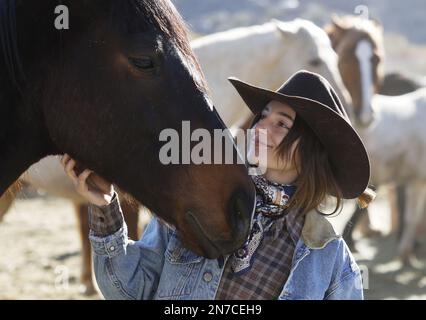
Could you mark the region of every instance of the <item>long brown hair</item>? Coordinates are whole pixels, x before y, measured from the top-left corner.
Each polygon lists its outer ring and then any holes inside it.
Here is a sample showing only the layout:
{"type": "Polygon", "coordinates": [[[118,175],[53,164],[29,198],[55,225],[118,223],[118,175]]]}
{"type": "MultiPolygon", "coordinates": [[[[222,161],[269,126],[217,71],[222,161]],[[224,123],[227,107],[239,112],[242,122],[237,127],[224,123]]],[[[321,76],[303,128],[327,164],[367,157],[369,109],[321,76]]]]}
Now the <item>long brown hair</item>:
{"type": "MultiPolygon", "coordinates": [[[[341,212],[343,205],[343,194],[335,178],[333,165],[329,158],[327,151],[317,136],[313,131],[301,117],[296,116],[295,120],[291,129],[279,145],[276,150],[277,155],[288,163],[292,163],[297,169],[298,177],[295,182],[297,186],[296,192],[292,197],[289,204],[288,210],[299,210],[302,215],[314,209],[324,215],[333,215],[341,212]],[[335,206],[333,211],[327,214],[321,211],[320,207],[328,202],[332,197],[335,197],[335,206]],[[293,144],[299,139],[297,146],[292,153],[293,144]],[[300,157],[300,166],[297,167],[296,156],[300,157]]],[[[375,192],[368,188],[358,198],[358,205],[362,208],[366,208],[371,201],[375,199],[375,192]]],[[[261,114],[258,114],[253,121],[252,126],[259,121],[261,114]]]]}

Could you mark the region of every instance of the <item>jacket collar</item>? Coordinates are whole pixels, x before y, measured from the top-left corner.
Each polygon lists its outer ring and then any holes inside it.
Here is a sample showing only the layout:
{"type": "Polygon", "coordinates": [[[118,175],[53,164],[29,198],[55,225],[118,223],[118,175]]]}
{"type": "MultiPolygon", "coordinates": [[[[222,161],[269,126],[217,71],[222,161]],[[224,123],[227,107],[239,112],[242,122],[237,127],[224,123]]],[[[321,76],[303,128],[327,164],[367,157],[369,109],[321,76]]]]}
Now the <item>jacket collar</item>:
{"type": "Polygon", "coordinates": [[[311,210],[306,214],[303,229],[302,227],[301,237],[306,246],[312,249],[321,249],[325,247],[331,240],[337,239],[341,237],[334,229],[331,223],[322,215],[316,210],[311,210]]]}

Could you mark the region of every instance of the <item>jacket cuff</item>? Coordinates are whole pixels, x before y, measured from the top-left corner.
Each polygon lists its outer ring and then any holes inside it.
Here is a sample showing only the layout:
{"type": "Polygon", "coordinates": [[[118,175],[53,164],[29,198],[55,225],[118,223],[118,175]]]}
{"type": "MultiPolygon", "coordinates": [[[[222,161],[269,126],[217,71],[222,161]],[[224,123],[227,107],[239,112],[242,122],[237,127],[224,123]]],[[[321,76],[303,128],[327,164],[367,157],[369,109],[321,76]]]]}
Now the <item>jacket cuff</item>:
{"type": "Polygon", "coordinates": [[[89,235],[89,239],[91,243],[94,253],[101,256],[107,256],[111,258],[125,252],[126,247],[128,243],[128,236],[127,225],[124,223],[120,229],[114,233],[104,237],[102,237],[95,235],[93,230],[90,230],[89,235]]]}
{"type": "Polygon", "coordinates": [[[115,191],[110,204],[103,206],[89,205],[89,227],[95,236],[104,237],[112,234],[116,232],[123,227],[124,221],[123,215],[118,196],[115,191]]]}

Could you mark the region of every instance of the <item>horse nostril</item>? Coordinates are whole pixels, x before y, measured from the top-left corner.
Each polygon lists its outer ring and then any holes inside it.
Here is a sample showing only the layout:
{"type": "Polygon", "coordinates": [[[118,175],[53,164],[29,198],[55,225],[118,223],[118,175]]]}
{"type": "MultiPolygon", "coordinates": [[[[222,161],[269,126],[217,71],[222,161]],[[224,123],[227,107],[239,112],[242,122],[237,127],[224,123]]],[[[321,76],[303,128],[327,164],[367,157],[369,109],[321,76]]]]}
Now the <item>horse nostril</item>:
{"type": "Polygon", "coordinates": [[[234,235],[238,238],[244,238],[248,232],[249,227],[250,223],[251,213],[248,208],[247,201],[245,201],[245,198],[240,195],[236,195],[233,200],[233,207],[230,213],[230,219],[231,225],[233,229],[234,235]]]}
{"type": "Polygon", "coordinates": [[[243,216],[242,211],[243,209],[244,211],[244,204],[243,204],[241,199],[239,198],[237,198],[234,203],[234,212],[237,216],[241,217],[243,216]]]}
{"type": "MultiPolygon", "coordinates": [[[[242,218],[243,215],[240,208],[241,208],[241,204],[237,204],[235,207],[235,213],[237,217],[242,218]]],[[[239,201],[238,199],[237,201],[239,201]]]]}

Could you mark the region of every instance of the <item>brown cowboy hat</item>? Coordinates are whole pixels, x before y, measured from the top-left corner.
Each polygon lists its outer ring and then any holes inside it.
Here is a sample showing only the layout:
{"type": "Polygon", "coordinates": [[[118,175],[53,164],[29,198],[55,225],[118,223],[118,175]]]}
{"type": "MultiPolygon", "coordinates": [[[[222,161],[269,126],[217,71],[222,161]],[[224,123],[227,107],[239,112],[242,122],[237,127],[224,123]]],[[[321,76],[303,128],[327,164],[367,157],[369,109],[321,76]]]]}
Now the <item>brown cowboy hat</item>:
{"type": "Polygon", "coordinates": [[[353,127],[335,91],[325,78],[317,74],[303,70],[290,77],[277,91],[273,91],[251,85],[232,77],[229,79],[247,105],[255,115],[261,112],[268,103],[273,100],[285,103],[292,107],[298,115],[309,125],[326,149],[333,167],[336,179],[341,189],[344,198],[349,199],[357,198],[366,190],[370,177],[370,168],[369,157],[361,139],[353,127]]]}

